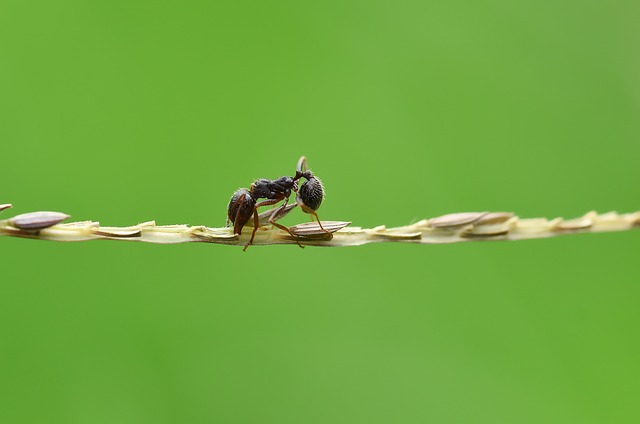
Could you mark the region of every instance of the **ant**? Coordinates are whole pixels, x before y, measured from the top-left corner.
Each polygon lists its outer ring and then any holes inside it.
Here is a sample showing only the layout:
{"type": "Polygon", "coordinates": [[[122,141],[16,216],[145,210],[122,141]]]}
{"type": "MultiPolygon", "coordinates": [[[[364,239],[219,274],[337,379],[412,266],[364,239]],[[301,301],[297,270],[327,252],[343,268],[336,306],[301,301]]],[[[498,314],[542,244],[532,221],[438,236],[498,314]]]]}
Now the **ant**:
{"type": "Polygon", "coordinates": [[[294,177],[283,176],[274,180],[264,179],[257,179],[248,189],[244,188],[238,189],[233,195],[228,205],[227,227],[231,221],[234,225],[234,234],[239,235],[253,214],[254,222],[252,234],[249,241],[244,247],[243,252],[252,244],[259,225],[258,207],[273,205],[284,199],[284,203],[273,211],[268,220],[269,223],[289,233],[301,248],[303,247],[289,228],[275,222],[280,218],[288,203],[292,192],[296,192],[296,204],[300,206],[303,211],[312,215],[317,219],[321,229],[332,237],[331,233],[323,228],[316,211],[320,206],[324,198],[324,188],[320,180],[311,173],[306,164],[306,159],[303,155],[298,162],[296,173],[294,177]],[[299,188],[297,182],[301,177],[306,179],[299,188]],[[257,201],[263,198],[267,200],[257,201]]]}

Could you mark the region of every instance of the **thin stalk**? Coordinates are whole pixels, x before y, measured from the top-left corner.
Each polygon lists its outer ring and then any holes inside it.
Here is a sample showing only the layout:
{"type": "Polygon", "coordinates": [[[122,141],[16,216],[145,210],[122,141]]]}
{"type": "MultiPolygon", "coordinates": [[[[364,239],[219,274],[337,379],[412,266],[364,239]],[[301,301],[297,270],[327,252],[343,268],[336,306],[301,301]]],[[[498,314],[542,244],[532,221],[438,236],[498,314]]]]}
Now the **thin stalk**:
{"type": "MultiPolygon", "coordinates": [[[[333,235],[331,236],[322,231],[317,223],[307,223],[291,226],[290,230],[302,245],[334,247],[363,245],[368,243],[395,242],[423,244],[439,244],[478,241],[498,241],[543,238],[572,234],[622,231],[640,227],[640,212],[620,214],[613,212],[601,214],[590,212],[579,218],[567,220],[560,218],[551,219],[539,218],[524,219],[507,212],[476,212],[452,214],[424,220],[405,226],[389,228],[383,225],[372,228],[350,227],[348,221],[323,221],[321,225],[333,235]]],[[[175,225],[157,225],[154,220],[127,227],[115,227],[101,226],[99,222],[89,221],[58,223],[66,218],[65,214],[50,212],[36,212],[0,221],[0,236],[5,236],[67,242],[98,240],[132,241],[165,244],[195,242],[242,246],[246,244],[253,228],[245,227],[241,236],[234,235],[232,228],[211,228],[203,226],[175,225]]],[[[296,240],[287,233],[271,225],[262,225],[257,231],[253,245],[296,244],[296,240]]]]}

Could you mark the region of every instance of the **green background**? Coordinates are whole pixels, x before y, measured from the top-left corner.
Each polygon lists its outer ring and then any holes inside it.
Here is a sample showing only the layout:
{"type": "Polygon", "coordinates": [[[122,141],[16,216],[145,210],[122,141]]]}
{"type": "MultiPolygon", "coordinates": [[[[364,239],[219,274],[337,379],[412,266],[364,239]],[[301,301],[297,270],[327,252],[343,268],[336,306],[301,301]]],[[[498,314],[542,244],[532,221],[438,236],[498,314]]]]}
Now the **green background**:
{"type": "MultiPolygon", "coordinates": [[[[640,116],[640,7],[637,1],[370,1],[280,2],[0,0],[0,203],[15,204],[4,216],[36,210],[55,210],[108,225],[127,225],[154,219],[160,224],[182,223],[223,226],[230,194],[256,179],[291,174],[302,153],[325,184],[328,195],[319,213],[324,220],[351,220],[357,226],[402,225],[446,213],[477,210],[512,211],[523,217],[575,217],[591,210],[629,212],[640,209],[638,197],[640,116]]],[[[515,242],[429,246],[386,244],[337,249],[282,246],[242,248],[200,244],[168,246],[111,242],[69,244],[0,238],[0,422],[5,423],[634,423],[640,420],[638,232],[629,232],[515,242]]],[[[283,221],[290,224],[308,221],[299,210],[283,221]]]]}

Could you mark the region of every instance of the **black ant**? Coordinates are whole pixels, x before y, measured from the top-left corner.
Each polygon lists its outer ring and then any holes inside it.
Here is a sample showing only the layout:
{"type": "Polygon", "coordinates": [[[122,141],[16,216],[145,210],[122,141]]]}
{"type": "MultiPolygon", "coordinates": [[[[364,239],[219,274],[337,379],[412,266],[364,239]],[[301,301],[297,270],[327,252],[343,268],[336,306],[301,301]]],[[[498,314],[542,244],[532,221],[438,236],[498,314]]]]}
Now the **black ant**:
{"type": "Polygon", "coordinates": [[[273,211],[268,220],[269,223],[289,233],[296,241],[298,245],[302,248],[296,237],[289,228],[274,221],[280,218],[287,205],[292,192],[296,192],[296,203],[302,208],[304,212],[309,213],[316,217],[322,230],[331,236],[333,235],[323,228],[315,211],[319,208],[324,196],[324,189],[320,180],[307,169],[303,171],[303,167],[307,168],[305,156],[299,159],[295,177],[284,176],[275,180],[259,179],[252,184],[249,189],[243,188],[236,191],[229,202],[227,226],[231,221],[234,225],[234,234],[239,235],[253,214],[254,224],[250,240],[244,247],[243,252],[252,244],[259,225],[258,208],[263,206],[272,205],[284,200],[284,203],[273,211]],[[297,181],[303,177],[307,180],[298,188],[297,181]],[[258,202],[262,198],[267,199],[258,202]]]}

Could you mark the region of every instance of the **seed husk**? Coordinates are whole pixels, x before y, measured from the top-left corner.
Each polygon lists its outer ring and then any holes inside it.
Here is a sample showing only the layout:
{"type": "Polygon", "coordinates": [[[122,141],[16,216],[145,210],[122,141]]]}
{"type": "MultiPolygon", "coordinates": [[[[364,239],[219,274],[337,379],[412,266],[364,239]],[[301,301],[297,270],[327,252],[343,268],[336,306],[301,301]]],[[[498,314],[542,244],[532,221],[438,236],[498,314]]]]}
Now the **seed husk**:
{"type": "Polygon", "coordinates": [[[438,217],[430,219],[429,222],[430,225],[435,228],[449,228],[458,227],[474,223],[488,214],[488,212],[464,212],[462,213],[456,213],[445,215],[438,217]]]}
{"type": "Polygon", "coordinates": [[[51,227],[69,218],[69,215],[58,212],[43,211],[39,212],[34,212],[18,215],[10,219],[9,222],[14,227],[25,230],[39,230],[51,227]]]}
{"type": "MultiPolygon", "coordinates": [[[[305,237],[322,235],[327,233],[321,229],[317,222],[310,222],[296,225],[289,227],[291,233],[297,236],[305,237]]],[[[322,221],[322,227],[329,232],[332,233],[336,232],[345,227],[349,225],[352,222],[332,221],[322,221]]]]}

